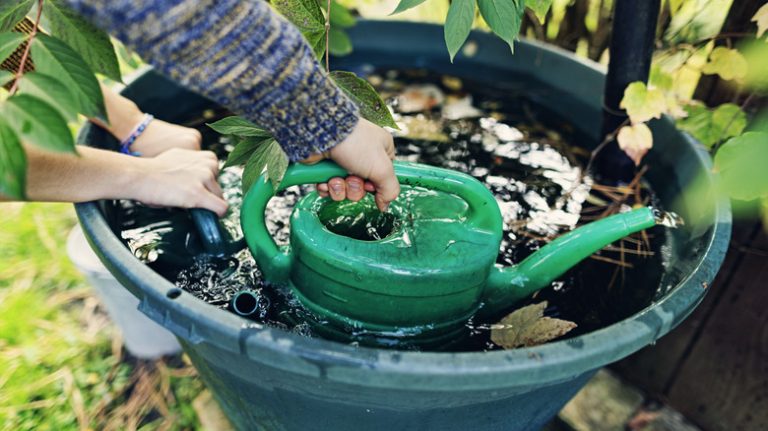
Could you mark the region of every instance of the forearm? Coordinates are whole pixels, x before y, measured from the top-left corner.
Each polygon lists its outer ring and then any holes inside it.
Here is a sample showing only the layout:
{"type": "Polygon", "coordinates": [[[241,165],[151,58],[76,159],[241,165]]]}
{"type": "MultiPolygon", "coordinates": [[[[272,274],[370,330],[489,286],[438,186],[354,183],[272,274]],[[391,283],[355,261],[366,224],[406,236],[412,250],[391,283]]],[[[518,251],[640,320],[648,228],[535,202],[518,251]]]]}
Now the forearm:
{"type": "Polygon", "coordinates": [[[108,151],[79,146],[78,150],[79,156],[67,154],[44,151],[32,146],[26,146],[27,159],[27,198],[31,201],[66,202],[83,202],[101,199],[136,199],[135,188],[131,184],[141,176],[143,159],[136,158],[108,151]]]}
{"type": "Polygon", "coordinates": [[[358,120],[357,108],[333,83],[314,58],[314,54],[297,29],[273,11],[265,1],[217,0],[141,0],[68,0],[73,7],[120,39],[164,74],[248,118],[272,132],[292,160],[302,159],[311,154],[325,151],[341,141],[352,131],[358,120]]]}
{"type": "Polygon", "coordinates": [[[90,121],[105,129],[117,139],[121,141],[128,137],[130,134],[143,118],[143,114],[136,104],[131,100],[126,98],[107,87],[101,84],[105,107],[109,124],[106,124],[100,120],[96,119],[90,119],[90,121]]]}

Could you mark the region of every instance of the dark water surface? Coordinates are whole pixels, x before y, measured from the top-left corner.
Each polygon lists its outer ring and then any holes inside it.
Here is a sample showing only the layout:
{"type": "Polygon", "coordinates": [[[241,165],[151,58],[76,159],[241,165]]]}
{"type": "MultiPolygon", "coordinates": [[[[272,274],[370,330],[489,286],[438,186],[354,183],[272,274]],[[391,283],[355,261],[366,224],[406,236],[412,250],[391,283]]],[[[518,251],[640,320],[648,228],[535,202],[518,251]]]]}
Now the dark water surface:
{"type": "MultiPolygon", "coordinates": [[[[504,218],[504,236],[496,262],[506,266],[519,262],[553,238],[604,212],[640,203],[655,204],[652,194],[644,185],[637,188],[626,202],[616,202],[624,189],[592,188],[598,181],[581,172],[589,154],[582,146],[585,138],[578,136],[571,125],[550,116],[542,108],[523,98],[506,99],[503,93],[487,85],[419,71],[386,71],[372,74],[369,79],[393,108],[401,131],[395,133],[398,158],[466,172],[486,184],[496,197],[504,218]]],[[[259,312],[254,315],[254,320],[312,336],[302,316],[306,313],[290,295],[279,288],[264,285],[258,268],[247,250],[226,258],[212,258],[204,255],[188,214],[180,210],[154,209],[124,201],[121,222],[123,239],[138,258],[183,289],[215,306],[226,309],[233,295],[243,289],[251,289],[261,296],[259,312]]],[[[576,322],[579,326],[567,338],[591,331],[621,320],[650,304],[659,290],[663,260],[660,251],[667,228],[658,227],[603,251],[597,259],[587,259],[527,302],[549,301],[547,315],[576,322]]],[[[289,236],[288,220],[294,204],[309,188],[292,187],[270,202],[267,213],[268,227],[279,244],[286,244],[289,236]]],[[[231,207],[223,223],[236,239],[242,236],[239,225],[240,189],[238,168],[229,168],[221,174],[220,180],[231,207]]],[[[496,348],[489,340],[489,322],[471,322],[466,329],[471,335],[457,350],[483,350],[496,348]]],[[[205,144],[224,158],[231,146],[212,131],[202,128],[205,144]]],[[[378,220],[383,226],[393,220],[378,220]]]]}

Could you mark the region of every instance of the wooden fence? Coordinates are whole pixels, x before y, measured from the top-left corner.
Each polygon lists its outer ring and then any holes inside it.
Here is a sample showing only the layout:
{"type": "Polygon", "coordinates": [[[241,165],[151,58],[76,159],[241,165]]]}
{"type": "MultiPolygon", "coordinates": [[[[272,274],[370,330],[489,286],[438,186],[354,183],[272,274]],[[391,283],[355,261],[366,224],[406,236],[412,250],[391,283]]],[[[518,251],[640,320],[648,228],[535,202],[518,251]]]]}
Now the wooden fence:
{"type": "Polygon", "coordinates": [[[703,302],[691,316],[677,328],[658,342],[614,366],[615,370],[628,380],[669,403],[706,431],[768,431],[768,236],[759,224],[741,222],[735,224],[731,244],[724,263],[703,302]]]}

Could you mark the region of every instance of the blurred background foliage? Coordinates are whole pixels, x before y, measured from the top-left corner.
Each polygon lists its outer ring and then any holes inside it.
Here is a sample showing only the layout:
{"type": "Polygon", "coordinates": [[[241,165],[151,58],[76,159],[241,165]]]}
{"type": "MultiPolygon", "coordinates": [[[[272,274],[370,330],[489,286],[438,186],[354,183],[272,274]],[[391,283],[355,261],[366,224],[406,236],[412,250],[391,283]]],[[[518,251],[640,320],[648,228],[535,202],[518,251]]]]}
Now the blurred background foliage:
{"type": "MultiPolygon", "coordinates": [[[[65,249],[66,236],[76,221],[71,205],[3,203],[0,213],[0,383],[0,430],[99,430],[122,429],[163,430],[200,429],[198,414],[192,403],[204,390],[194,371],[183,357],[150,362],[136,360],[126,356],[118,333],[108,320],[82,278],[68,261],[65,249]]],[[[753,95],[715,75],[702,75],[701,70],[710,52],[717,46],[739,43],[741,33],[755,28],[749,21],[760,1],[706,0],[664,0],[659,20],[657,47],[650,84],[671,89],[683,99],[699,98],[712,107],[727,102],[737,103],[752,115],[764,104],[764,94],[753,95]],[[723,32],[734,34],[729,39],[711,39],[723,32]]],[[[554,44],[585,58],[607,64],[614,0],[554,0],[553,6],[541,23],[528,11],[521,31],[525,36],[554,44]]],[[[421,6],[390,17],[399,0],[339,0],[341,4],[356,10],[362,18],[403,19],[440,23],[444,21],[449,5],[448,0],[429,0],[421,6]]],[[[126,81],[143,66],[139,58],[117,43],[117,49],[126,81]]],[[[758,45],[752,61],[768,62],[764,47],[758,45]]],[[[478,17],[477,27],[486,27],[478,17]]]]}

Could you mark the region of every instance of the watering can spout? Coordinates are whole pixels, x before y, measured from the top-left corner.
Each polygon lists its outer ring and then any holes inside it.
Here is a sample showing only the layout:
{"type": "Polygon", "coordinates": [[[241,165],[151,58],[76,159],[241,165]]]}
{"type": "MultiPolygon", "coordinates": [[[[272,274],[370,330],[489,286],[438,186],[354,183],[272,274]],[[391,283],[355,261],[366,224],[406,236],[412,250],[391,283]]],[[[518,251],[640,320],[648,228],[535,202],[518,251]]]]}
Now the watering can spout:
{"type": "Polygon", "coordinates": [[[654,226],[656,222],[654,211],[650,208],[645,207],[614,215],[581,227],[561,236],[549,243],[517,265],[504,268],[494,268],[489,279],[484,298],[484,305],[479,313],[484,316],[492,316],[520,300],[547,286],[558,277],[587,257],[611,243],[631,234],[654,226]]]}

